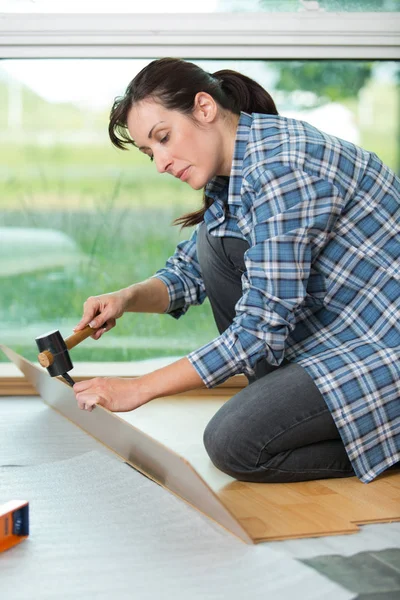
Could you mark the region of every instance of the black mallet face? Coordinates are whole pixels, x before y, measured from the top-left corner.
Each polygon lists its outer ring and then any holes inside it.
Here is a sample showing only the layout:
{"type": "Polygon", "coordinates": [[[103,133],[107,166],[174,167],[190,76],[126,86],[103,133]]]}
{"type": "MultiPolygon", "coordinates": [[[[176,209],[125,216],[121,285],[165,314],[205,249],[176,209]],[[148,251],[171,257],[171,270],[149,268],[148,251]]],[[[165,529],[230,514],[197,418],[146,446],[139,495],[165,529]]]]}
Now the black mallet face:
{"type": "Polygon", "coordinates": [[[46,367],[51,377],[63,376],[74,367],[73,365],[66,345],[59,331],[55,330],[38,337],[35,340],[40,353],[48,351],[53,357],[53,362],[46,367]]]}

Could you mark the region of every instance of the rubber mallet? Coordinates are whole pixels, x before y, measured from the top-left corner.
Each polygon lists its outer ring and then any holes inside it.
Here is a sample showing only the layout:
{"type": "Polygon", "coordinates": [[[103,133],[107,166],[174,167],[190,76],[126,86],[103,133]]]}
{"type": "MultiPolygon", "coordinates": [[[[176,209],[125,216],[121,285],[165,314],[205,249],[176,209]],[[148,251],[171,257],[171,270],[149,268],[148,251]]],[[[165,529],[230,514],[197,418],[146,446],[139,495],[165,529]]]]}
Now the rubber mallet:
{"type": "Polygon", "coordinates": [[[51,377],[61,376],[72,387],[75,383],[68,373],[73,367],[73,365],[68,351],[97,331],[88,325],[85,328],[75,333],[64,340],[58,330],[54,330],[36,338],[36,343],[40,352],[38,356],[39,363],[47,369],[51,377]]]}

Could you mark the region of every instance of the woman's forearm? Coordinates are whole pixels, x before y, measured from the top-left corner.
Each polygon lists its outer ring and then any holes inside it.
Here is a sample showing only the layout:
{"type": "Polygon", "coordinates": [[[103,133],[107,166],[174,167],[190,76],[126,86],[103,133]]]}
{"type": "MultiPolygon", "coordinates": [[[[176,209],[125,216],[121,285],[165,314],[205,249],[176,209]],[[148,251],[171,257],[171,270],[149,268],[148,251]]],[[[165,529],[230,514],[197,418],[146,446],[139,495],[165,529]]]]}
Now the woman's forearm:
{"type": "Polygon", "coordinates": [[[134,284],[120,291],[122,294],[126,295],[127,300],[126,307],[126,312],[160,313],[161,314],[165,312],[169,305],[169,295],[166,285],[159,279],[153,277],[142,282],[134,284]]]}
{"type": "Polygon", "coordinates": [[[168,396],[200,388],[206,387],[200,376],[187,358],[185,357],[167,366],[140,377],[140,386],[147,401],[164,396],[168,396]]]}
{"type": "Polygon", "coordinates": [[[187,358],[183,358],[168,366],[141,377],[131,378],[117,378],[99,377],[74,384],[74,391],[80,408],[91,411],[98,404],[114,412],[124,412],[133,410],[156,398],[173,395],[198,388],[204,387],[202,380],[187,358]]]}

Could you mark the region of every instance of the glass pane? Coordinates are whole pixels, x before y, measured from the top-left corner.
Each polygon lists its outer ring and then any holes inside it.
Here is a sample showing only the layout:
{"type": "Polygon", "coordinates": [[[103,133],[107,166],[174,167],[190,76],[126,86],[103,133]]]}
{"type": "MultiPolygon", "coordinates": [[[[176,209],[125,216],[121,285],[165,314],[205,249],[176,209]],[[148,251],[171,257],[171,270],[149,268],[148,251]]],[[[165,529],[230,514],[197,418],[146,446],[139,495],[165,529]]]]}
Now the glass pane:
{"type": "MultiPolygon", "coordinates": [[[[134,76],[149,60],[3,60],[0,65],[0,96],[3,109],[0,113],[0,251],[0,341],[36,361],[35,337],[57,328],[66,338],[81,316],[83,303],[88,296],[116,290],[152,275],[173,252],[178,242],[191,234],[170,225],[173,219],[200,206],[201,194],[179,180],[157,173],[154,165],[136,149],[126,152],[116,150],[109,141],[107,131],[109,110],[115,96],[120,95],[134,76]]],[[[257,80],[271,92],[281,114],[303,119],[328,132],[347,139],[375,152],[393,169],[400,172],[399,131],[399,63],[389,62],[317,61],[292,62],[228,61],[195,61],[210,72],[225,68],[236,69],[257,80]]],[[[73,350],[73,360],[135,360],[159,356],[181,356],[214,338],[217,334],[209,304],[193,308],[179,321],[165,315],[125,315],[113,330],[96,342],[88,339],[73,350]]]]}
{"type": "Polygon", "coordinates": [[[0,0],[0,12],[47,13],[88,13],[92,14],[105,13],[203,13],[230,12],[295,12],[309,9],[340,12],[398,12],[400,8],[400,0],[321,0],[317,1],[303,0],[203,0],[199,2],[191,3],[186,0],[148,0],[144,3],[134,2],[130,0],[112,0],[95,3],[91,0],[32,0],[0,0]]]}
{"type": "Polygon", "coordinates": [[[315,10],[339,12],[396,12],[400,10],[400,0],[320,0],[318,1],[286,0],[219,0],[214,12],[296,12],[308,10],[315,10]]]}
{"type": "Polygon", "coordinates": [[[320,0],[319,5],[322,10],[340,12],[398,12],[400,9],[400,4],[399,0],[320,0]]]}

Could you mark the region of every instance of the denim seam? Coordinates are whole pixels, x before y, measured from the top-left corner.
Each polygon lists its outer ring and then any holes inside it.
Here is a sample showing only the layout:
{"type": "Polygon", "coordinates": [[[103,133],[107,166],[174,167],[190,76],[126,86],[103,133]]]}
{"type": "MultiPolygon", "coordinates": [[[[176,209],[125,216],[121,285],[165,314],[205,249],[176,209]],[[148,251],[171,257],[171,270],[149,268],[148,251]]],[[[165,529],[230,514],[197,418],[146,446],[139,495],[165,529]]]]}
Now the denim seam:
{"type": "MultiPolygon", "coordinates": [[[[319,468],[308,469],[302,470],[304,469],[296,469],[295,473],[302,473],[325,472],[327,471],[332,472],[354,472],[353,467],[346,469],[347,468],[342,469],[332,468],[323,468],[319,469],[319,468]]],[[[280,472],[285,473],[293,473],[293,470],[282,469],[275,467],[265,467],[262,465],[258,465],[259,468],[264,470],[280,472]]]]}
{"type": "Polygon", "coordinates": [[[260,449],[258,457],[256,463],[256,467],[262,466],[260,464],[260,460],[262,452],[266,449],[269,444],[281,436],[288,431],[302,424],[319,416],[329,411],[328,407],[315,414],[304,419],[299,423],[294,424],[286,429],[282,432],[278,433],[271,439],[260,449]]]}

